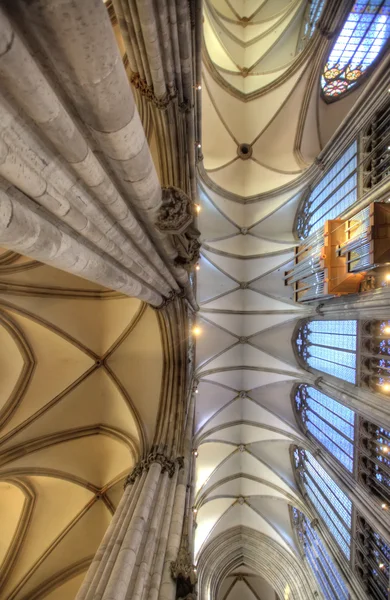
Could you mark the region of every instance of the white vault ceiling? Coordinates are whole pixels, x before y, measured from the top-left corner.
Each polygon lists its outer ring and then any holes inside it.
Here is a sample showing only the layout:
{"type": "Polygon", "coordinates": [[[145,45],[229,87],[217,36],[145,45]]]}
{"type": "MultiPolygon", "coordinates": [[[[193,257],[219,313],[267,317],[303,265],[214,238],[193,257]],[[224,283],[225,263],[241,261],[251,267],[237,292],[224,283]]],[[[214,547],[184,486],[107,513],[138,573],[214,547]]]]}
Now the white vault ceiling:
{"type": "MultiPolygon", "coordinates": [[[[291,344],[292,334],[299,319],[310,314],[310,308],[293,303],[291,289],[284,285],[283,276],[291,263],[296,242],[292,232],[296,210],[308,181],[305,173],[360,92],[332,105],[325,105],[319,94],[319,64],[314,54],[318,37],[299,55],[296,50],[307,2],[282,0],[205,0],[203,77],[202,82],[202,150],[204,159],[199,171],[199,192],[201,209],[199,221],[203,245],[198,278],[199,325],[202,330],[197,342],[197,377],[199,381],[196,412],[196,499],[195,561],[199,560],[206,548],[231,528],[250,528],[270,538],[298,564],[300,560],[290,520],[289,505],[302,508],[293,475],[290,456],[291,446],[303,441],[292,408],[290,396],[293,386],[303,378],[291,344]],[[250,157],[244,159],[237,154],[238,145],[246,143],[251,147],[250,157]]],[[[263,556],[264,573],[251,571],[245,560],[245,551],[235,549],[229,558],[236,566],[242,556],[240,569],[233,568],[220,586],[218,600],[266,600],[275,598],[275,585],[286,600],[291,597],[289,583],[267,575],[273,567],[263,556]]]]}
{"type": "Polygon", "coordinates": [[[163,356],[157,314],[138,300],[125,297],[84,280],[7,251],[0,251],[0,512],[1,516],[0,559],[1,582],[0,595],[1,600],[70,600],[74,597],[122,495],[124,479],[153,437],[159,399],[163,365],[163,356]]]}

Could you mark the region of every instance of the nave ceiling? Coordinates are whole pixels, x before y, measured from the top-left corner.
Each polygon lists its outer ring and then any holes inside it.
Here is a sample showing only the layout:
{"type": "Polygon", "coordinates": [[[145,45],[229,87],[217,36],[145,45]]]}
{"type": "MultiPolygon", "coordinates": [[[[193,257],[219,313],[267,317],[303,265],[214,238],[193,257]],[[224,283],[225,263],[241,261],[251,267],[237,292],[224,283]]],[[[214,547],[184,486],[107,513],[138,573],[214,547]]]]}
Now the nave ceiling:
{"type": "MultiPolygon", "coordinates": [[[[292,586],[287,572],[275,573],[273,561],[288,564],[300,573],[299,553],[291,524],[290,506],[303,510],[291,463],[291,448],[296,444],[306,446],[292,407],[291,395],[297,382],[311,380],[298,364],[291,341],[299,319],[312,315],[313,308],[295,304],[289,287],[284,286],[283,274],[292,264],[296,242],[293,232],[296,211],[310,181],[320,173],[314,162],[364,92],[365,83],[337,103],[327,103],[321,98],[319,77],[332,43],[315,29],[312,38],[300,44],[307,2],[204,0],[204,48],[202,82],[202,162],[199,167],[200,227],[203,245],[198,278],[199,325],[202,330],[197,342],[197,367],[198,389],[196,415],[196,499],[195,559],[204,570],[219,543],[226,551],[220,565],[220,575],[213,580],[220,600],[275,598],[301,598],[299,589],[292,586]],[[262,559],[255,565],[246,546],[250,538],[245,535],[229,548],[229,537],[240,531],[251,531],[259,537],[255,545],[262,559]],[[274,592],[255,590],[252,582],[263,578],[274,592]],[[277,549],[274,556],[266,550],[270,539],[277,549]]],[[[343,2],[325,15],[335,29],[351,3],[343,2]]]]}
{"type": "Polygon", "coordinates": [[[163,369],[163,352],[157,313],[137,299],[128,298],[99,286],[7,251],[0,252],[0,511],[3,520],[0,547],[1,581],[0,598],[10,600],[45,598],[52,600],[68,600],[74,597],[122,495],[125,477],[152,442],[157,415],[163,369]]]}

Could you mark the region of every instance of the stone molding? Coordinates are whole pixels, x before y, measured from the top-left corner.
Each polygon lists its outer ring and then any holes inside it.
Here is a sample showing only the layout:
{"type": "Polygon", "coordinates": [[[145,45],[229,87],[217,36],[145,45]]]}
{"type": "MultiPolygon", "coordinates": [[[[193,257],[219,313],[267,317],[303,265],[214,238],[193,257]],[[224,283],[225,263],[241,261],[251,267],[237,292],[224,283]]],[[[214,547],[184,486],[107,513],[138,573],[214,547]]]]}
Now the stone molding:
{"type": "Polygon", "coordinates": [[[177,97],[177,93],[176,89],[172,90],[170,93],[166,93],[162,98],[158,97],[155,95],[153,86],[147,84],[146,80],[142,79],[139,73],[133,73],[130,77],[130,81],[134,86],[145,98],[153,103],[157,108],[161,110],[165,110],[172,101],[174,99],[177,97]]]}
{"type": "Polygon", "coordinates": [[[200,245],[199,239],[200,233],[194,224],[194,215],[192,202],[188,195],[182,190],[176,187],[171,186],[162,188],[162,204],[159,211],[156,226],[158,230],[172,236],[172,242],[178,254],[175,260],[176,264],[182,266],[189,271],[199,259],[200,245]]]}
{"type": "Polygon", "coordinates": [[[140,477],[144,471],[148,471],[151,465],[158,462],[161,466],[161,473],[168,472],[169,478],[172,478],[177,468],[180,469],[184,468],[184,457],[178,457],[173,461],[161,453],[154,452],[150,452],[146,458],[141,460],[133,469],[126,479],[125,481],[124,488],[126,488],[128,484],[133,484],[139,475],[140,477]]]}

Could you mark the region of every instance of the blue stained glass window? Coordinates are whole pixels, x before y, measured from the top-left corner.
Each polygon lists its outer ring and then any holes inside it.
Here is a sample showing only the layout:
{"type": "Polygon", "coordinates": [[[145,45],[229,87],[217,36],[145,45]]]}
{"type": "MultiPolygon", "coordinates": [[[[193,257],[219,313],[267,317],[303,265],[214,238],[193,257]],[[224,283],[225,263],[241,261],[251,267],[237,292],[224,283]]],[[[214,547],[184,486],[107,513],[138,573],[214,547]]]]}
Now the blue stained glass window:
{"type": "Polygon", "coordinates": [[[311,435],[315,438],[346,468],[353,473],[354,457],[355,414],[353,411],[314,388],[306,385],[300,385],[295,396],[295,401],[300,417],[311,435]]]}
{"type": "Polygon", "coordinates": [[[310,452],[297,449],[295,453],[295,460],[306,491],[312,504],[349,561],[350,556],[351,538],[352,504],[348,497],[339,487],[311,454],[310,452]]]}
{"type": "Polygon", "coordinates": [[[390,36],[390,0],[357,0],[346,20],[343,28],[336,40],[324,69],[321,79],[321,84],[324,95],[331,98],[338,97],[356,85],[363,73],[370,67],[381,51],[390,36]]]}
{"type": "Polygon", "coordinates": [[[320,538],[314,529],[310,524],[306,516],[295,508],[292,508],[293,522],[297,532],[299,540],[303,547],[305,555],[315,576],[323,594],[326,600],[347,600],[349,596],[347,588],[340,574],[320,538]]]}
{"type": "Polygon", "coordinates": [[[325,221],[337,218],[357,201],[357,142],[354,142],[324,176],[305,200],[303,206],[300,206],[297,221],[297,233],[302,240],[315,231],[324,226],[325,221]]]}
{"type": "Polygon", "coordinates": [[[327,373],[351,383],[356,383],[356,348],[357,322],[354,320],[340,320],[338,321],[312,321],[306,322],[300,329],[296,341],[297,349],[299,354],[306,364],[317,370],[327,373]]]}

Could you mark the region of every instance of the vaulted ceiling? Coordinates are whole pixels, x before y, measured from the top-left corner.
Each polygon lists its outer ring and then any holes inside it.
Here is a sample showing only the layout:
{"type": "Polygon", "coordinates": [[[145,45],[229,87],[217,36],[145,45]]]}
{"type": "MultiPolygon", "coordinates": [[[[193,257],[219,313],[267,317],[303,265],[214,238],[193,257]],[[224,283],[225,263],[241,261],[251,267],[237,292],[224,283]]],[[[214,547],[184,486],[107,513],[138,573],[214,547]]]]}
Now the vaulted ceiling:
{"type": "Polygon", "coordinates": [[[2,521],[0,541],[1,598],[11,600],[46,598],[53,600],[68,600],[74,597],[122,495],[124,479],[153,438],[163,369],[163,354],[157,313],[140,302],[8,251],[0,251],[0,511],[2,521]]]}
{"type": "Polygon", "coordinates": [[[197,344],[197,376],[199,380],[196,413],[196,507],[195,558],[201,565],[204,556],[211,560],[212,552],[221,544],[219,599],[252,598],[268,600],[276,592],[280,598],[300,598],[299,592],[275,564],[275,556],[267,551],[266,540],[271,540],[280,556],[276,562],[293,564],[298,574],[301,563],[291,524],[289,506],[302,507],[292,471],[290,452],[293,445],[304,443],[293,412],[291,396],[294,387],[305,375],[296,360],[292,342],[293,331],[300,319],[311,314],[311,309],[294,303],[291,289],[285,286],[283,275],[292,263],[296,241],[293,232],[295,212],[313,174],[312,163],[337,128],[362,89],[337,103],[327,104],[321,99],[319,84],[320,69],[330,46],[317,32],[303,45],[301,38],[308,3],[303,1],[274,0],[205,0],[202,96],[202,150],[204,159],[199,169],[200,227],[203,244],[198,280],[199,324],[201,331],[197,344]],[[246,545],[250,530],[257,535],[258,562],[249,560],[246,545]],[[228,546],[229,533],[237,537],[241,531],[241,540],[228,546]]]}

